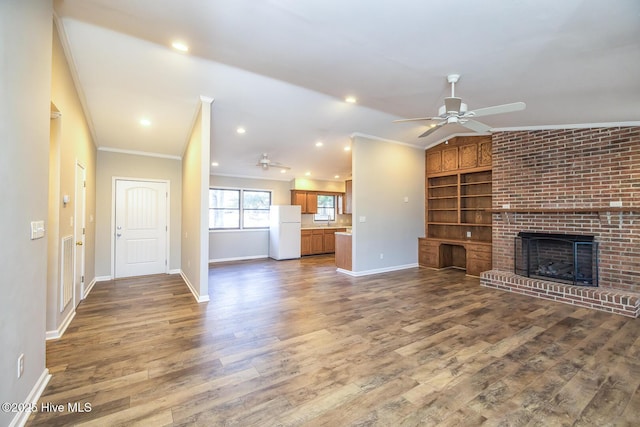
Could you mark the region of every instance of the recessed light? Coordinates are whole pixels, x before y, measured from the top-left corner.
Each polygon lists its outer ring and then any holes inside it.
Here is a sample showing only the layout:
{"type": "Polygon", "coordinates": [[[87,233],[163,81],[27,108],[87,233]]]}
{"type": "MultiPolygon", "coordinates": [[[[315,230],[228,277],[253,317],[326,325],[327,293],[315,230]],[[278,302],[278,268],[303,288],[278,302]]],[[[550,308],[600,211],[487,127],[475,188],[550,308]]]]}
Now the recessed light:
{"type": "Polygon", "coordinates": [[[172,43],[172,47],[177,50],[183,52],[187,52],[189,51],[189,47],[185,44],[181,42],[177,41],[172,43]]]}
{"type": "Polygon", "coordinates": [[[436,124],[434,123],[432,124],[430,124],[430,128],[432,128],[436,127],[436,124]]]}
{"type": "Polygon", "coordinates": [[[246,133],[246,130],[242,127],[238,127],[236,131],[238,134],[242,134],[246,133]]]}
{"type": "Polygon", "coordinates": [[[283,174],[286,173],[286,169],[281,169],[280,172],[281,173],[283,174]]]}
{"type": "Polygon", "coordinates": [[[212,163],[211,165],[215,167],[219,166],[219,163],[217,162],[212,162],[212,163]]]}
{"type": "Polygon", "coordinates": [[[141,119],[140,118],[139,124],[143,126],[148,127],[151,125],[151,121],[149,119],[145,118],[141,119]]]}
{"type": "Polygon", "coordinates": [[[311,174],[311,172],[307,172],[306,171],[305,176],[310,176],[311,174]]]}
{"type": "Polygon", "coordinates": [[[318,147],[322,147],[323,145],[324,144],[320,141],[319,141],[315,143],[315,146],[318,147]]]}
{"type": "Polygon", "coordinates": [[[341,177],[339,175],[335,175],[334,178],[337,179],[341,177]]]}
{"type": "Polygon", "coordinates": [[[345,98],[345,102],[349,103],[353,103],[352,104],[357,102],[357,99],[353,96],[348,96],[346,97],[345,98]]]}
{"type": "Polygon", "coordinates": [[[351,147],[349,146],[345,146],[344,149],[344,151],[350,151],[351,149],[351,147]]]}

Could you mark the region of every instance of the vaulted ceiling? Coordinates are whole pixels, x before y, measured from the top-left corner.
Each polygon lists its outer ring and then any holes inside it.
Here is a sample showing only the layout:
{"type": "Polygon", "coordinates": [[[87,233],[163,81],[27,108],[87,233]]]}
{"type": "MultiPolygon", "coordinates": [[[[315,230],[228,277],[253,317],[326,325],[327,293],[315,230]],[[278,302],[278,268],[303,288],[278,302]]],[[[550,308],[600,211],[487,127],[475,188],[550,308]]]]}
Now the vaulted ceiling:
{"type": "Polygon", "coordinates": [[[427,128],[426,122],[391,123],[398,118],[433,116],[451,91],[445,77],[453,72],[462,75],[455,91],[471,109],[523,100],[528,107],[524,111],[485,117],[481,121],[495,128],[640,121],[640,2],[636,0],[553,0],[523,1],[493,0],[457,2],[421,0],[55,0],[56,14],[98,147],[181,157],[201,95],[213,98],[212,162],[217,162],[211,173],[288,180],[310,172],[313,179],[343,180],[350,172],[349,135],[360,133],[425,148],[453,134],[470,132],[456,124],[444,127],[426,138],[418,138],[427,128]],[[264,171],[255,165],[262,153],[292,168],[284,175],[278,170],[264,171]],[[171,47],[176,40],[189,46],[187,54],[171,47]],[[346,95],[358,98],[355,104],[345,102],[346,95]],[[140,124],[142,117],[151,121],[147,127],[140,124]],[[244,134],[237,133],[238,126],[246,129],[244,134]]]}

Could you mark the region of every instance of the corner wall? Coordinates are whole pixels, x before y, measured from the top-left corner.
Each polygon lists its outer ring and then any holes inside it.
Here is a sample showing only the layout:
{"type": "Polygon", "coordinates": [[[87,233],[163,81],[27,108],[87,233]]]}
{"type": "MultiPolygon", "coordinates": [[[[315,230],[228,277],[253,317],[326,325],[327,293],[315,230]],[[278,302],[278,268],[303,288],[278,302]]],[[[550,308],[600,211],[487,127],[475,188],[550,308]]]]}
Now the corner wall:
{"type": "Polygon", "coordinates": [[[58,30],[54,25],[53,38],[52,65],[51,100],[61,115],[51,120],[52,134],[50,157],[50,223],[49,232],[47,307],[47,327],[48,335],[60,335],[63,323],[74,310],[73,303],[69,304],[63,313],[60,312],[60,282],[59,267],[61,262],[59,249],[61,236],[74,235],[75,209],[75,180],[76,162],[84,167],[86,175],[85,202],[85,240],[84,244],[85,256],[84,263],[85,289],[93,284],[95,277],[95,250],[96,160],[96,149],[71,72],[70,67],[65,55],[58,30]],[[65,205],[61,202],[63,194],[72,196],[70,202],[65,205]]]}
{"type": "Polygon", "coordinates": [[[204,302],[209,300],[208,289],[208,259],[209,255],[208,224],[208,209],[210,169],[209,165],[210,157],[212,111],[211,107],[212,99],[202,97],[191,135],[182,157],[182,201],[181,272],[183,278],[187,283],[198,302],[204,302]]]}
{"type": "Polygon", "coordinates": [[[353,275],[369,274],[418,266],[418,237],[424,236],[424,197],[425,173],[424,150],[386,141],[373,139],[361,136],[354,136],[352,145],[353,179],[353,212],[352,216],[353,236],[353,275]]]}

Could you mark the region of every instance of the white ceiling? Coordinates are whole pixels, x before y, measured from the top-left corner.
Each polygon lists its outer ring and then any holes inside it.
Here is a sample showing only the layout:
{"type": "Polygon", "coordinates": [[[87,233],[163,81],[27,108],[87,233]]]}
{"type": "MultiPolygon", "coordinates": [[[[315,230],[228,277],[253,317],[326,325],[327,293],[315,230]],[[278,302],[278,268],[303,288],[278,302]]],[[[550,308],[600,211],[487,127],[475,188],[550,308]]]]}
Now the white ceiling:
{"type": "Polygon", "coordinates": [[[445,77],[452,72],[462,74],[455,91],[471,109],[519,101],[527,103],[526,111],[483,117],[481,121],[495,128],[640,121],[640,0],[474,0],[466,1],[396,0],[55,0],[56,13],[63,30],[98,147],[181,157],[201,96],[213,97],[212,161],[220,163],[211,173],[277,179],[300,178],[309,170],[315,179],[344,179],[351,170],[351,154],[343,150],[354,132],[424,147],[468,130],[448,125],[426,138],[416,138],[428,128],[418,123],[392,124],[394,119],[435,115],[450,89],[445,77]],[[262,152],[293,169],[284,175],[275,170],[266,172],[255,166],[262,152]],[[189,54],[179,53],[170,47],[175,39],[190,45],[189,54]],[[145,129],[138,122],[147,116],[153,124],[145,129]],[[356,105],[343,102],[348,94],[358,98],[356,105]],[[247,128],[243,136],[236,133],[238,125],[247,128]]]}

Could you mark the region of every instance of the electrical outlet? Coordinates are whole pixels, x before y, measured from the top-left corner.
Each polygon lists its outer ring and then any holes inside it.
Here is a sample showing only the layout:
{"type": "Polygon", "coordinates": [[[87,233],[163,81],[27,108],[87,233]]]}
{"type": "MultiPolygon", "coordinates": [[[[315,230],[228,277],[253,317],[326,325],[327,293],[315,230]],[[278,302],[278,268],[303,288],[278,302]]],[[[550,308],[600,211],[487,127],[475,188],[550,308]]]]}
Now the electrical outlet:
{"type": "Polygon", "coordinates": [[[17,378],[21,378],[24,372],[24,354],[20,354],[17,361],[17,378]]]}
{"type": "Polygon", "coordinates": [[[384,259],[384,254],[382,253],[380,253],[379,257],[380,255],[380,259],[384,259]]]}
{"type": "Polygon", "coordinates": [[[472,233],[471,231],[467,231],[466,233],[466,237],[469,238],[471,238],[472,234],[472,233]]]}

